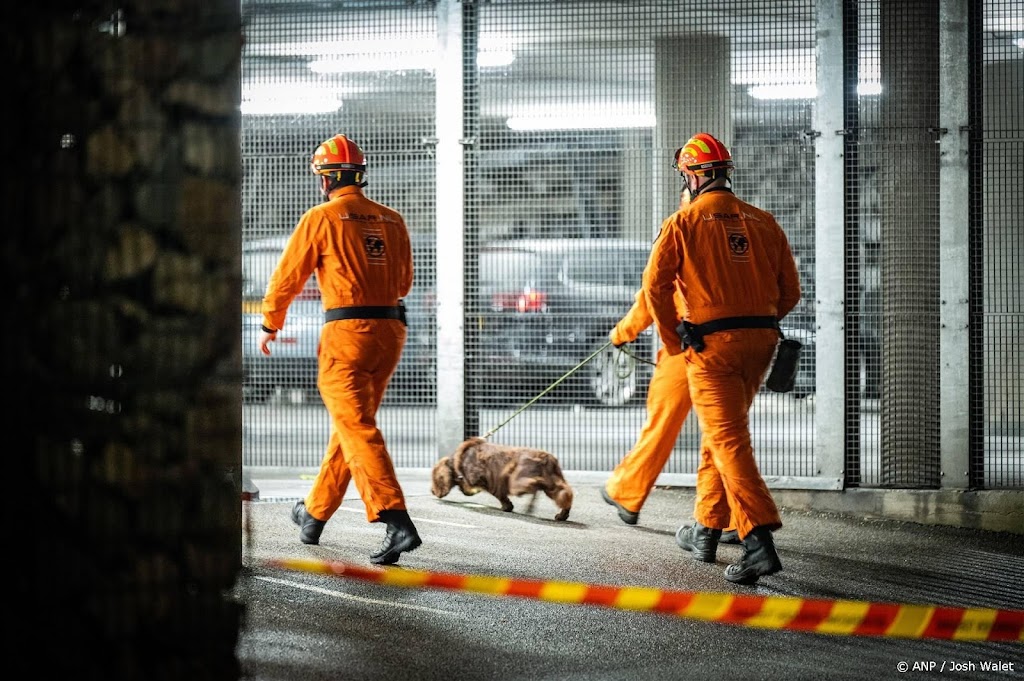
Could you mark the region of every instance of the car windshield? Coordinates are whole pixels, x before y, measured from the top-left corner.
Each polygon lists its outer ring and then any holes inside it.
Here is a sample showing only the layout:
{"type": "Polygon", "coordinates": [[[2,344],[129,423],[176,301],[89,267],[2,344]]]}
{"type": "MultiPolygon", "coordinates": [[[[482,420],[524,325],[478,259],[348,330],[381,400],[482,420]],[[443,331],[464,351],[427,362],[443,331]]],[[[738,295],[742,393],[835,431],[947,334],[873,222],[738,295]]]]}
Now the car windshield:
{"type": "Polygon", "coordinates": [[[537,284],[537,279],[542,270],[541,259],[537,254],[526,251],[507,249],[486,250],[481,254],[480,267],[480,281],[483,286],[503,286],[513,288],[521,288],[537,284]]]}
{"type": "Polygon", "coordinates": [[[585,254],[586,257],[570,258],[567,268],[567,275],[570,280],[581,283],[599,285],[618,285],[640,287],[643,269],[647,259],[647,254],[641,251],[619,250],[596,250],[585,254]]]}
{"type": "Polygon", "coordinates": [[[639,287],[648,253],[642,250],[610,249],[601,248],[566,254],[552,253],[552,257],[544,258],[538,253],[522,250],[497,248],[483,251],[481,255],[480,278],[482,286],[501,286],[515,288],[539,285],[560,275],[554,271],[556,267],[564,267],[564,276],[569,280],[580,284],[639,287]]]}
{"type": "MultiPolygon", "coordinates": [[[[280,253],[272,250],[256,250],[243,253],[242,270],[242,294],[243,300],[261,300],[265,293],[269,279],[280,258],[280,253]]],[[[319,292],[314,274],[309,277],[298,299],[319,299],[319,292]]]]}

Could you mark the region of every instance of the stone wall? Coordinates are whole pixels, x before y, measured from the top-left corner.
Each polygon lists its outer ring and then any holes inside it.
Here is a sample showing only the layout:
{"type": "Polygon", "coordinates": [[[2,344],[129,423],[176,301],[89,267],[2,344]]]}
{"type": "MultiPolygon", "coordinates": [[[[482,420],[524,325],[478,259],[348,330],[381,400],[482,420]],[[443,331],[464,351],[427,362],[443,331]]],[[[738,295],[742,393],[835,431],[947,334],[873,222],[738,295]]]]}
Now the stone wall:
{"type": "Polygon", "coordinates": [[[240,178],[238,91],[241,45],[240,6],[237,0],[137,0],[119,3],[59,2],[8,8],[2,30],[9,79],[4,182],[4,374],[15,446],[7,452],[15,495],[6,519],[15,532],[15,595],[28,605],[12,622],[15,650],[36,651],[18,665],[40,678],[115,679],[232,679],[240,675],[235,648],[244,607],[232,595],[241,569],[241,436],[239,324],[240,178]]]}

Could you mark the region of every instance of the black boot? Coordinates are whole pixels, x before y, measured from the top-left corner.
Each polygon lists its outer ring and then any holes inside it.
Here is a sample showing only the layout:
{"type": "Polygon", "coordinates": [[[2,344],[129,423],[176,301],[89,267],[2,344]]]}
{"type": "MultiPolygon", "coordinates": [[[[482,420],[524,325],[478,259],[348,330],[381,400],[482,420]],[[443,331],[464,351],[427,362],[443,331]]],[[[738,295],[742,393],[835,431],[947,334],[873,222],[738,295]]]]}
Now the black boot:
{"type": "Polygon", "coordinates": [[[772,533],[768,526],[757,526],[743,540],[744,551],[740,563],[729,565],[723,574],[727,580],[734,583],[748,585],[755,584],[760,576],[765,576],[773,574],[782,570],[782,565],[775,548],[772,533]]]}
{"type": "Polygon", "coordinates": [[[293,507],[291,515],[292,519],[300,528],[300,540],[305,544],[318,544],[320,537],[325,525],[326,521],[317,520],[307,512],[304,505],[304,501],[298,501],[293,507]]]}
{"type": "Polygon", "coordinates": [[[723,530],[722,534],[719,540],[719,543],[724,544],[729,544],[738,545],[742,544],[742,540],[739,538],[737,530],[723,530]]]}
{"type": "Polygon", "coordinates": [[[630,511],[611,498],[607,491],[606,487],[601,487],[601,495],[605,502],[615,507],[618,515],[623,522],[629,525],[636,525],[638,521],[638,512],[630,511]]]}
{"type": "Polygon", "coordinates": [[[694,560],[710,563],[715,563],[717,548],[722,531],[718,529],[710,529],[696,522],[692,526],[684,525],[678,529],[675,536],[677,544],[682,548],[693,553],[694,560]]]}
{"type": "Polygon", "coordinates": [[[371,562],[375,564],[388,565],[396,563],[402,552],[414,550],[422,544],[421,540],[413,523],[406,510],[384,510],[379,515],[379,520],[387,523],[386,535],[379,549],[370,556],[371,562]]]}

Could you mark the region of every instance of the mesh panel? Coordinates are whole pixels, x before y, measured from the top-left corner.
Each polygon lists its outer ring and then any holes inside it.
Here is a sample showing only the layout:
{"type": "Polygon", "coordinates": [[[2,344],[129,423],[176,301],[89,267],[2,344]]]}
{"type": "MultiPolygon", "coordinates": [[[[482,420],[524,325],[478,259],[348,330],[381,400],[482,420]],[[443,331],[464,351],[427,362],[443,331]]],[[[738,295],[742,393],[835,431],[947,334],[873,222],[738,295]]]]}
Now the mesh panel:
{"type": "Polygon", "coordinates": [[[318,143],[341,132],[360,144],[368,161],[366,195],[403,213],[412,236],[415,265],[414,289],[406,300],[410,336],[377,421],[383,433],[414,433],[416,437],[400,437],[401,466],[428,466],[434,461],[435,346],[434,341],[435,262],[434,167],[430,141],[434,134],[434,72],[436,21],[432,6],[409,7],[407,3],[337,3],[333,9],[301,3],[244,2],[246,44],[243,50],[242,116],[243,192],[243,332],[244,460],[248,465],[317,466],[326,443],[329,421],[316,387],[316,352],[323,311],[313,282],[292,306],[269,359],[259,354],[255,339],[260,324],[259,305],[270,270],[255,265],[283,249],[283,242],[305,210],[322,200],[308,162],[318,143]]]}
{"type": "MultiPolygon", "coordinates": [[[[415,240],[417,273],[408,346],[379,419],[399,466],[428,466],[436,459],[437,347],[437,301],[436,230],[457,230],[463,236],[465,385],[443,387],[463,394],[465,436],[493,432],[496,441],[544,447],[558,454],[567,469],[610,470],[633,444],[645,417],[646,389],[658,343],[649,331],[622,353],[606,346],[609,329],[630,307],[652,238],[678,203],[681,180],[670,167],[674,150],[696,131],[708,131],[727,143],[735,159],[734,189],[740,197],[773,213],[789,236],[802,276],[804,299],[785,321],[786,333],[806,343],[797,388],[790,394],[759,393],[750,417],[761,472],[790,481],[814,479],[822,467],[815,457],[818,396],[841,394],[827,414],[845,425],[844,481],[847,486],[941,487],[941,396],[943,388],[940,210],[939,114],[941,16],[935,2],[843,2],[843,130],[814,130],[818,16],[814,0],[728,4],[710,1],[415,3],[400,2],[272,3],[245,1],[247,41],[243,55],[243,211],[246,249],[286,237],[303,211],[319,198],[307,166],[315,144],[340,131],[352,136],[367,152],[369,195],[404,212],[415,240]],[[815,224],[816,138],[843,135],[844,213],[840,240],[815,224]],[[445,177],[440,192],[465,190],[461,224],[437,225],[437,109],[462,118],[462,177],[445,177]],[[843,263],[842,320],[818,319],[815,253],[823,248],[840,250],[843,263]],[[438,103],[437,41],[462,45],[461,97],[438,103]],[[843,375],[817,375],[815,335],[825,323],[845,342],[843,375]],[[256,115],[251,100],[268,83],[288,112],[256,115]],[[441,10],[460,12],[455,34],[436,17],[441,10]]],[[[970,286],[970,480],[973,487],[1022,487],[1021,408],[1019,241],[1022,84],[1020,3],[990,1],[971,5],[970,104],[971,163],[970,286]]],[[[273,380],[257,379],[260,360],[242,331],[247,381],[245,463],[317,466],[327,426],[297,322],[294,355],[273,380]]],[[[695,474],[700,431],[691,415],[664,472],[695,474]]]]}
{"type": "MultiPolygon", "coordinates": [[[[672,2],[626,6],[620,3],[501,4],[466,7],[463,14],[467,64],[465,88],[466,134],[473,142],[466,159],[467,421],[482,431],[507,421],[499,438],[557,450],[571,468],[608,469],[630,448],[640,427],[656,342],[649,331],[627,353],[601,348],[612,325],[629,309],[649,247],[661,220],[677,206],[680,181],[668,168],[674,149],[695,131],[708,129],[734,148],[737,193],[775,213],[790,235],[813,301],[813,201],[777,190],[775,178],[779,172],[813,173],[813,150],[808,144],[810,99],[771,99],[773,92],[750,94],[760,85],[806,90],[813,75],[814,12],[811,3],[755,3],[745,16],[722,11],[715,2],[698,3],[685,14],[672,2]],[[770,49],[751,37],[770,25],[774,37],[770,49]],[[513,277],[514,266],[536,267],[526,280],[513,277]],[[495,66],[506,49],[516,54],[512,64],[495,66]],[[666,25],[686,38],[664,40],[666,25]]],[[[323,100],[342,99],[341,110],[318,114],[294,113],[243,116],[246,241],[285,234],[317,195],[305,168],[309,152],[321,140],[341,130],[361,143],[369,160],[370,194],[404,212],[412,229],[425,235],[417,272],[431,273],[433,163],[423,141],[433,134],[430,69],[329,74],[307,74],[317,59],[338,61],[339,43],[352,36],[377,40],[382,61],[393,38],[432,30],[433,13],[422,8],[335,11],[248,2],[243,98],[267,82],[288,93],[283,85],[298,77],[323,100]],[[369,94],[349,102],[347,88],[369,94]],[[410,91],[426,96],[393,96],[410,91]]],[[[263,465],[316,465],[326,416],[318,404],[308,355],[283,366],[278,382],[248,388],[246,462],[263,465]]],[[[765,393],[751,419],[766,474],[812,475],[813,402],[765,393]]],[[[434,396],[431,333],[421,334],[424,359],[407,385],[396,379],[391,395],[429,408],[434,396]]],[[[699,431],[691,416],[666,472],[695,472],[699,431]]],[[[384,405],[381,427],[416,432],[419,443],[431,429],[415,421],[414,409],[390,410],[384,405]]],[[[800,398],[814,394],[813,346],[806,349],[800,398]]],[[[802,333],[813,329],[813,304],[804,304],[790,318],[802,333]]],[[[398,465],[424,465],[425,457],[398,449],[398,465]]],[[[246,353],[247,376],[261,359],[246,353]]],[[[434,327],[428,312],[423,328],[434,327]]]]}
{"type": "Polygon", "coordinates": [[[937,487],[939,470],[938,277],[938,159],[936,137],[938,124],[937,7],[932,2],[879,3],[860,2],[856,5],[858,32],[858,44],[846,48],[857,50],[859,90],[851,153],[847,161],[849,211],[854,219],[847,246],[847,398],[856,417],[848,420],[848,438],[857,440],[857,449],[849,449],[848,484],[911,487],[937,487]]]}
{"type": "Polygon", "coordinates": [[[975,93],[975,107],[981,102],[980,141],[973,161],[982,181],[974,183],[973,197],[982,204],[973,213],[972,238],[973,260],[980,265],[971,280],[971,297],[978,301],[972,307],[973,355],[982,386],[974,380],[972,433],[975,443],[971,457],[972,485],[987,488],[1024,488],[1024,364],[1019,347],[1024,328],[1024,242],[1021,218],[1024,213],[1022,162],[1024,158],[1024,7],[1016,0],[985,0],[984,5],[984,31],[981,46],[983,69],[972,74],[972,81],[979,85],[975,93]]]}
{"type": "MultiPolygon", "coordinates": [[[[653,236],[678,203],[681,180],[670,168],[674,150],[696,131],[707,130],[730,145],[738,167],[734,186],[740,196],[773,212],[790,235],[807,281],[813,273],[813,201],[804,195],[777,191],[779,173],[813,176],[813,149],[806,144],[811,112],[810,99],[755,99],[749,91],[760,83],[793,89],[813,85],[814,3],[753,3],[745,16],[722,10],[719,2],[690,2],[684,14],[675,2],[652,3],[562,3],[482,5],[480,13],[481,44],[498,34],[517,47],[516,61],[506,69],[480,69],[480,136],[472,152],[475,173],[467,184],[467,252],[480,252],[479,288],[469,293],[474,332],[468,338],[467,380],[472,404],[479,404],[482,431],[503,423],[495,439],[550,448],[576,469],[610,470],[631,447],[644,420],[644,403],[656,342],[650,330],[628,348],[632,356],[605,346],[611,327],[629,310],[653,236]],[[772,26],[771,47],[749,37],[768,24],[772,26]],[[521,413],[522,405],[544,395],[521,413]]],[[[760,465],[767,474],[813,475],[811,401],[766,394],[759,396],[751,419],[760,465]]],[[[695,473],[700,432],[691,414],[665,473],[695,473]]],[[[789,320],[803,331],[813,329],[813,306],[807,304],[789,320]]],[[[800,396],[813,394],[813,348],[809,348],[800,396]]]]}

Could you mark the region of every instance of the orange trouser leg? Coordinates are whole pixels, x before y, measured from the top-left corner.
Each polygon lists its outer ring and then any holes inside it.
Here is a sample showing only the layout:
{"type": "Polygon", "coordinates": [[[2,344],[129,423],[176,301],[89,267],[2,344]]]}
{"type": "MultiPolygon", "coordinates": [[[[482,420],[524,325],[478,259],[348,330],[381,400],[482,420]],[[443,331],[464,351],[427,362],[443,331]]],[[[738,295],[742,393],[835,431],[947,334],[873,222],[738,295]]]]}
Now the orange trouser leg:
{"type": "Polygon", "coordinates": [[[351,473],[342,453],[341,441],[337,431],[332,422],[329,440],[318,474],[305,501],[306,511],[316,519],[325,521],[331,518],[342,502],[351,479],[351,473]]]}
{"type": "Polygon", "coordinates": [[[647,417],[634,446],[614,469],[606,485],[609,496],[628,510],[639,512],[671,454],[691,406],[685,361],[682,354],[671,356],[661,350],[649,386],[647,400],[647,417]]]}
{"type": "Polygon", "coordinates": [[[714,528],[736,527],[740,536],[745,537],[755,527],[764,525],[774,529],[781,527],[781,519],[776,505],[756,463],[749,430],[748,412],[770,362],[777,337],[772,331],[745,331],[739,332],[723,332],[710,339],[702,352],[686,351],[693,406],[698,415],[702,432],[702,452],[697,474],[697,487],[694,517],[703,525],[714,528]]]}
{"type": "MultiPolygon", "coordinates": [[[[404,496],[382,434],[376,425],[376,414],[388,384],[400,357],[405,338],[404,326],[399,334],[387,328],[378,333],[365,333],[348,330],[343,321],[327,324],[322,335],[318,384],[325,405],[331,417],[331,436],[319,473],[306,499],[306,510],[317,519],[326,520],[336,511],[342,500],[349,480],[353,482],[364,504],[368,521],[376,522],[382,509],[406,510],[404,496]]],[[[401,324],[393,320],[372,320],[380,324],[401,324]]]]}

